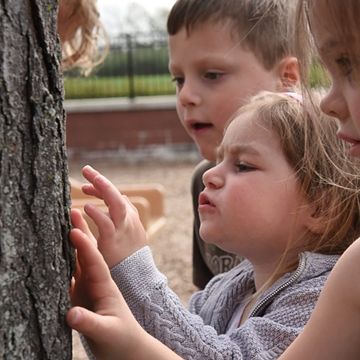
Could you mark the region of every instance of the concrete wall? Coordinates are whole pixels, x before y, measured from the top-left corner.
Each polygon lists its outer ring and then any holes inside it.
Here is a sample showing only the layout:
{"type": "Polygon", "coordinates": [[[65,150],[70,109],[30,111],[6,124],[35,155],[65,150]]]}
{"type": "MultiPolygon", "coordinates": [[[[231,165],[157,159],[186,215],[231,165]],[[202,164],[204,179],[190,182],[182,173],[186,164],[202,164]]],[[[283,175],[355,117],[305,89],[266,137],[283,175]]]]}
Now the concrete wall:
{"type": "Polygon", "coordinates": [[[176,113],[174,97],[157,97],[153,98],[137,98],[132,101],[125,99],[108,99],[65,101],[65,108],[67,115],[67,145],[70,155],[80,155],[84,153],[95,152],[144,149],[148,146],[161,145],[167,145],[192,144],[192,140],[185,131],[179,121],[176,113]]]}

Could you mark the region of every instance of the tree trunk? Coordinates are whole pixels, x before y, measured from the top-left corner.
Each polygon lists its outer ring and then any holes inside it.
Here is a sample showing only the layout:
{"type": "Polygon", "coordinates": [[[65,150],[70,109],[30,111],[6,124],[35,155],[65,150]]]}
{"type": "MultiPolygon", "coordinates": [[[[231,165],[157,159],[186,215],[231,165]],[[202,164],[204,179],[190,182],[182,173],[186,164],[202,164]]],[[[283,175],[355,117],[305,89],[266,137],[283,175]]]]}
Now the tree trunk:
{"type": "Polygon", "coordinates": [[[1,0],[0,8],[0,197],[0,359],[42,359],[61,360],[72,359],[71,332],[65,323],[65,314],[69,306],[68,290],[72,269],[72,252],[68,242],[69,220],[69,190],[66,157],[63,100],[63,85],[59,69],[60,51],[56,27],[58,0],[1,0]]]}

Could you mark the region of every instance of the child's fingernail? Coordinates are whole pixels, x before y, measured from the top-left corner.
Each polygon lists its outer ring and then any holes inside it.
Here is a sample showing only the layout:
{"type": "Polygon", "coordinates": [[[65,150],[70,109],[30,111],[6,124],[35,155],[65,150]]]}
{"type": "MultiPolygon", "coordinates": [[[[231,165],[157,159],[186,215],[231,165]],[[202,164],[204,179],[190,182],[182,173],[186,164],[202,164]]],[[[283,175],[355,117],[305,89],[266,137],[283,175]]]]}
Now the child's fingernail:
{"type": "Polygon", "coordinates": [[[76,324],[80,321],[81,315],[81,311],[78,309],[73,309],[71,313],[71,317],[70,318],[71,324],[76,324]]]}
{"type": "Polygon", "coordinates": [[[94,205],[90,203],[86,203],[84,206],[85,213],[87,210],[91,210],[90,211],[95,208],[97,207],[95,206],[94,205]]]}
{"type": "Polygon", "coordinates": [[[104,184],[106,183],[106,178],[104,176],[100,175],[99,175],[97,176],[96,176],[95,180],[97,183],[104,184]]]}

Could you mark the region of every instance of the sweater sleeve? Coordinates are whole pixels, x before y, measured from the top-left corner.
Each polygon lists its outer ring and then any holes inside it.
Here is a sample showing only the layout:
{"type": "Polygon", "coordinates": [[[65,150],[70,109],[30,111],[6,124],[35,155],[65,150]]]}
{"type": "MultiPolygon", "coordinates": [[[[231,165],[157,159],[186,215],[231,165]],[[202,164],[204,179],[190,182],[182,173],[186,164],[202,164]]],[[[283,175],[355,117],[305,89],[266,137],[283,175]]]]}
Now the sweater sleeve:
{"type": "MultiPolygon", "coordinates": [[[[219,340],[215,329],[204,324],[200,316],[190,313],[182,304],[180,300],[172,290],[168,287],[166,278],[156,267],[149,247],[144,247],[111,269],[111,274],[136,319],[145,330],[185,359],[228,359],[230,355],[225,355],[225,350],[229,348],[228,341],[219,340]],[[213,345],[216,338],[216,346],[213,345]]],[[[236,355],[235,359],[243,359],[236,355]]]]}
{"type": "MultiPolygon", "coordinates": [[[[205,324],[200,314],[203,305],[211,294],[213,290],[217,293],[222,284],[221,277],[214,278],[203,291],[196,293],[192,299],[189,312],[182,304],[180,300],[168,287],[166,277],[158,271],[155,265],[149,248],[145,247],[111,269],[112,275],[135,317],[146,331],[162,342],[185,359],[236,359],[240,360],[271,359],[277,359],[286,348],[293,341],[307,321],[314,306],[326,276],[318,282],[320,286],[306,286],[299,289],[298,294],[291,292],[280,297],[269,308],[273,306],[273,310],[268,310],[260,317],[254,317],[249,319],[241,326],[229,334],[220,334],[216,331],[216,327],[205,324]]],[[[222,298],[222,307],[227,311],[222,298]]]]}

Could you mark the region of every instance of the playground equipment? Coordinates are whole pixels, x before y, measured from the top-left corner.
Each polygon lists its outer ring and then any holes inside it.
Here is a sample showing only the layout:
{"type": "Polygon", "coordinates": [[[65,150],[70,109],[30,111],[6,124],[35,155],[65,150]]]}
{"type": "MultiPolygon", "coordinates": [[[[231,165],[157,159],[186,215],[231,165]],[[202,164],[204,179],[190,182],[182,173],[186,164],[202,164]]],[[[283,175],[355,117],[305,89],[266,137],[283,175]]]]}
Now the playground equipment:
{"type": "MultiPolygon", "coordinates": [[[[120,192],[124,195],[126,195],[138,211],[140,219],[147,233],[149,240],[165,225],[164,198],[165,189],[161,184],[153,183],[152,184],[116,185],[120,192]]],[[[83,183],[73,178],[70,178],[72,204],[72,208],[77,208],[81,210],[91,230],[96,238],[98,235],[97,227],[92,220],[84,211],[84,206],[87,202],[95,205],[102,210],[107,211],[107,207],[102,200],[87,195],[82,192],[81,187],[83,183]]]]}

